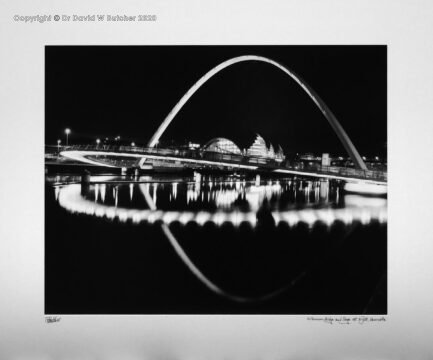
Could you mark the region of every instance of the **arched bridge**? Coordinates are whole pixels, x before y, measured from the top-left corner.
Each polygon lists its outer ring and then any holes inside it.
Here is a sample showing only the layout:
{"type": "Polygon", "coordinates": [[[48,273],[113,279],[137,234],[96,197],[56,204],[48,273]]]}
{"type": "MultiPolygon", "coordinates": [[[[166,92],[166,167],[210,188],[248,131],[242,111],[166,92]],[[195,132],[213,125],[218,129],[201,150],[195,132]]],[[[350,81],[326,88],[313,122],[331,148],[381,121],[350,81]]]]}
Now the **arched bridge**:
{"type": "Polygon", "coordinates": [[[112,156],[124,156],[137,159],[137,165],[142,168],[147,159],[165,160],[191,164],[195,166],[220,166],[248,170],[267,169],[275,172],[339,178],[346,178],[364,179],[368,181],[375,181],[386,182],[386,174],[377,174],[368,170],[362,158],[345,131],[335,116],[324,102],[310,86],[298,75],[290,69],[269,58],[255,55],[246,55],[229,59],[214,67],[200,78],[182,97],[165,118],[150,140],[147,148],[128,147],[108,148],[101,146],[88,146],[84,148],[70,147],[61,152],[64,157],[96,165],[115,166],[107,163],[106,158],[112,156]],[[259,159],[247,158],[242,156],[238,159],[221,157],[205,158],[196,154],[189,154],[181,156],[177,153],[155,148],[161,136],[178,113],[196,91],[215,75],[229,66],[246,61],[257,61],[273,65],[291,78],[306,92],[323,114],[342,143],[357,169],[328,169],[311,173],[294,169],[282,168],[276,163],[270,164],[259,159]]]}
{"type": "Polygon", "coordinates": [[[356,168],[363,170],[368,170],[362,158],[345,131],[335,116],[324,102],[312,88],[298,75],[290,69],[269,58],[255,55],[245,55],[243,56],[235,57],[225,61],[213,68],[205,74],[190,88],[173,108],[161,124],[148,143],[148,147],[154,147],[166,129],[177,114],[198,89],[202,86],[216,74],[228,67],[241,62],[252,61],[258,61],[273,65],[295,80],[314,102],[321,111],[337,135],[354,163],[356,168]]]}

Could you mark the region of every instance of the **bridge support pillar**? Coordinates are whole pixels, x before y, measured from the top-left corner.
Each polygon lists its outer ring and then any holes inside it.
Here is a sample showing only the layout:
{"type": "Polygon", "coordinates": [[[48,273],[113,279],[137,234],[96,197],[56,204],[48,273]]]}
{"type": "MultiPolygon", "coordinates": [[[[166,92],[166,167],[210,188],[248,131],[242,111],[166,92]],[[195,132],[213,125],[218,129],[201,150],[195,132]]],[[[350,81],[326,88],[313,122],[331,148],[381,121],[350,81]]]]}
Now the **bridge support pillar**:
{"type": "Polygon", "coordinates": [[[81,195],[85,195],[88,192],[90,184],[91,177],[90,176],[90,172],[86,170],[82,173],[81,178],[81,195]]]}
{"type": "Polygon", "coordinates": [[[81,178],[81,183],[84,184],[89,184],[90,182],[90,175],[91,175],[89,171],[84,171],[86,172],[82,173],[81,178]]]}

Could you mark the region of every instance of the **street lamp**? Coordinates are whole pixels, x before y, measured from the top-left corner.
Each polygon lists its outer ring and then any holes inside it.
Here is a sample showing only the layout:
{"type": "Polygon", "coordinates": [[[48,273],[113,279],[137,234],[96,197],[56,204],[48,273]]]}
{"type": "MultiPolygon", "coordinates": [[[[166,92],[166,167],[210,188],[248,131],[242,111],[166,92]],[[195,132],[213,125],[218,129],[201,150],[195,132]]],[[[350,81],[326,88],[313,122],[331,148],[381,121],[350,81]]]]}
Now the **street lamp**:
{"type": "Polygon", "coordinates": [[[131,146],[134,147],[135,145],[134,141],[133,143],[132,141],[131,146]]]}
{"type": "Polygon", "coordinates": [[[100,138],[96,139],[96,144],[99,145],[100,143],[100,139],[98,139],[100,138]]]}
{"type": "Polygon", "coordinates": [[[71,131],[69,128],[67,128],[65,129],[66,139],[66,146],[68,146],[68,138],[71,131]]]}
{"type": "Polygon", "coordinates": [[[58,154],[60,150],[60,146],[61,140],[60,139],[57,140],[58,154]]]}

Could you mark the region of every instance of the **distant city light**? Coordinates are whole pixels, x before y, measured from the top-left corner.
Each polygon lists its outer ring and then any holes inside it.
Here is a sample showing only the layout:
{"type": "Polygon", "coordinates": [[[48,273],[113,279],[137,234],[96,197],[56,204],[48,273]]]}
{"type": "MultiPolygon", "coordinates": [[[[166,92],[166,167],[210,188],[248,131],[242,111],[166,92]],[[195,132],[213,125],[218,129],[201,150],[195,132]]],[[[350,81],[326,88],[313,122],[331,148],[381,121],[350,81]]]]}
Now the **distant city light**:
{"type": "Polygon", "coordinates": [[[71,132],[72,131],[68,128],[65,129],[66,139],[66,146],[68,146],[68,139],[69,135],[71,132]]]}
{"type": "Polygon", "coordinates": [[[100,142],[100,139],[98,138],[97,140],[96,138],[96,142],[99,146],[100,142]]]}
{"type": "Polygon", "coordinates": [[[59,144],[60,146],[61,141],[59,138],[57,141],[58,146],[59,144]]]}
{"type": "Polygon", "coordinates": [[[134,141],[133,143],[132,141],[131,146],[133,146],[134,148],[135,144],[134,141]]]}
{"type": "Polygon", "coordinates": [[[361,159],[366,160],[366,157],[364,156],[361,157],[363,158],[361,159]]]}
{"type": "Polygon", "coordinates": [[[379,157],[377,156],[376,155],[375,160],[379,160],[379,157]]]}
{"type": "Polygon", "coordinates": [[[196,149],[200,147],[200,144],[189,142],[188,145],[189,148],[192,149],[196,149]]]}

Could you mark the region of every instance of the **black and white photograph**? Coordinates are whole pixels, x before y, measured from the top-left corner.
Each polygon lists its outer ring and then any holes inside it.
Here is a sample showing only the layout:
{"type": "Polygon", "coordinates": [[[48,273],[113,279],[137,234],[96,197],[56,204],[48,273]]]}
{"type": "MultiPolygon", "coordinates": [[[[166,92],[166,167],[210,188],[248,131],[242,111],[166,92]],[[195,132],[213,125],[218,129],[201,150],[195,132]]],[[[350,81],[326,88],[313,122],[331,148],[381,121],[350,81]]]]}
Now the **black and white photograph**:
{"type": "Polygon", "coordinates": [[[387,314],[387,46],[240,46],[46,46],[45,55],[45,314],[387,314]]]}
{"type": "Polygon", "coordinates": [[[0,359],[21,360],[284,360],[289,359],[386,360],[433,359],[433,260],[432,202],[433,64],[433,2],[426,0],[273,0],[269,1],[125,0],[5,0],[0,2],[0,219],[0,359]]]}

